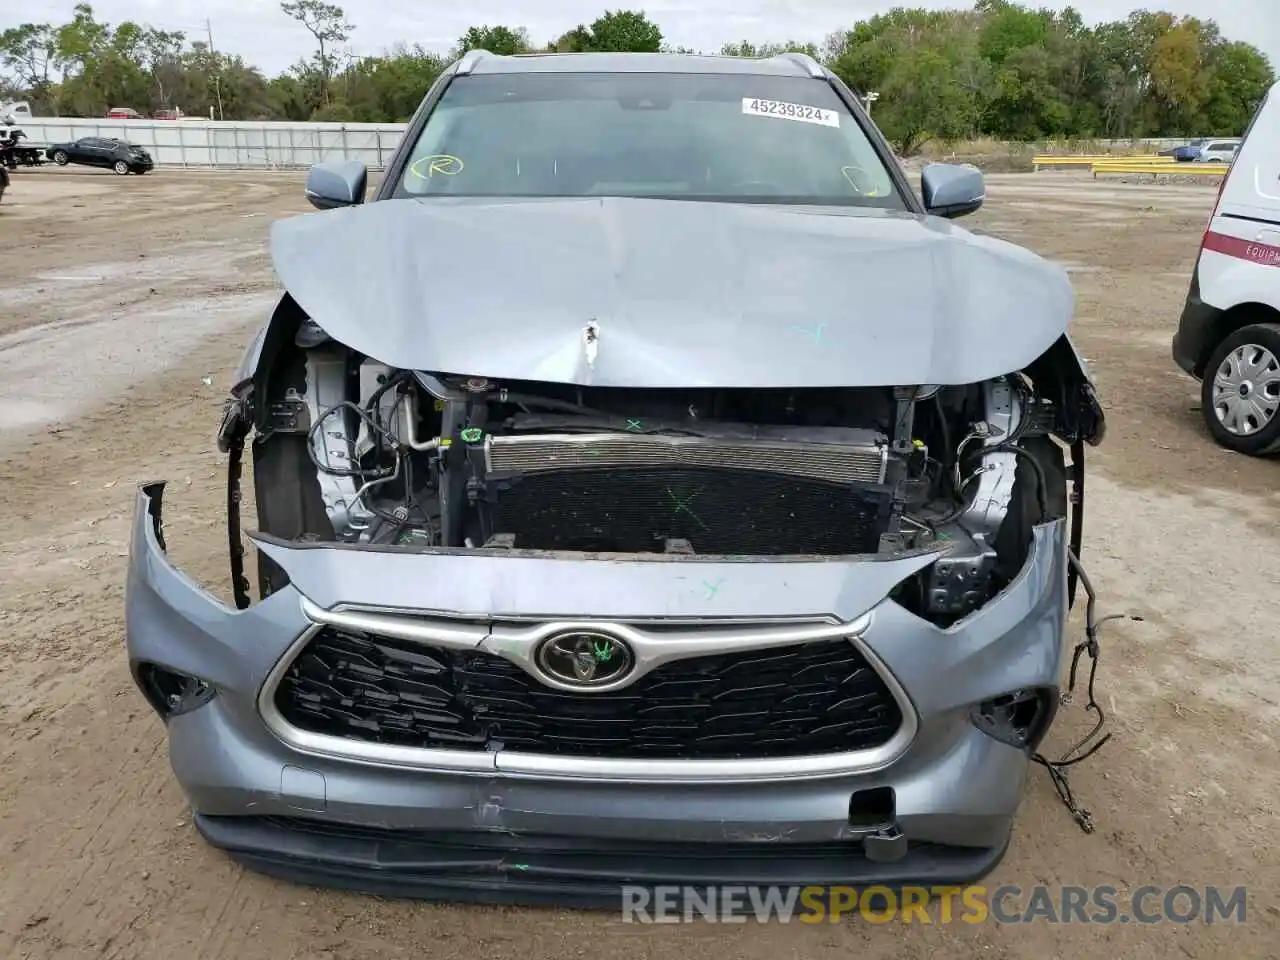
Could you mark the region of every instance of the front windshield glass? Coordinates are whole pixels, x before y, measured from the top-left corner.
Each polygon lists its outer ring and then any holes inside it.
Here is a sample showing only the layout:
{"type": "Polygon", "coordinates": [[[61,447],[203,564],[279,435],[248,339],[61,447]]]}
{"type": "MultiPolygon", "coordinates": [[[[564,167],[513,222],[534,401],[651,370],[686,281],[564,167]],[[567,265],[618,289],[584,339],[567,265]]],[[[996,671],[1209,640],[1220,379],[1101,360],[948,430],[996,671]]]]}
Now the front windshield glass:
{"type": "Polygon", "coordinates": [[[451,196],[654,197],[754,202],[854,205],[907,209],[888,171],[853,115],[826,81],[807,78],[742,75],[635,73],[534,73],[465,76],[453,80],[425,124],[394,193],[401,197],[451,196]]]}

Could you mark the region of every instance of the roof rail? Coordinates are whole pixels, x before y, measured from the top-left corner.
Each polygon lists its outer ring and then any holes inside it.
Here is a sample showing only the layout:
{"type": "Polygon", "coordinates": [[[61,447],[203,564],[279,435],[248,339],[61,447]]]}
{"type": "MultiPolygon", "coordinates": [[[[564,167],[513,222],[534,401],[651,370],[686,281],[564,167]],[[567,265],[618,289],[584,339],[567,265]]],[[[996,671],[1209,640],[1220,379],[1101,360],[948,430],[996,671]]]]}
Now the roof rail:
{"type": "Polygon", "coordinates": [[[488,51],[481,49],[474,49],[466,52],[459,61],[455,71],[455,75],[465,75],[471,73],[478,61],[484,57],[493,55],[488,51]]]}
{"type": "Polygon", "coordinates": [[[807,54],[795,51],[791,51],[781,54],[782,58],[790,61],[804,68],[812,78],[824,78],[826,75],[822,66],[812,57],[807,54]]]}

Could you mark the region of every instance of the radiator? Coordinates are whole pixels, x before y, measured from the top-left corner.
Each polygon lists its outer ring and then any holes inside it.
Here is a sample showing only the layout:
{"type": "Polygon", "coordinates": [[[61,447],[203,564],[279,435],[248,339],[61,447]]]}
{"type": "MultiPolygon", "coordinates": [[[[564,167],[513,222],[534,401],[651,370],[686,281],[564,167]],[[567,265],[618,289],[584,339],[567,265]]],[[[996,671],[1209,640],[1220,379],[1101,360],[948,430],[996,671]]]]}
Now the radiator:
{"type": "Polygon", "coordinates": [[[805,430],[802,437],[747,439],[611,433],[577,434],[548,434],[488,437],[486,444],[486,469],[491,472],[530,474],[594,468],[657,467],[705,468],[763,472],[837,483],[883,484],[887,461],[887,445],[869,430],[805,430]],[[836,436],[848,442],[833,442],[836,436]]]}

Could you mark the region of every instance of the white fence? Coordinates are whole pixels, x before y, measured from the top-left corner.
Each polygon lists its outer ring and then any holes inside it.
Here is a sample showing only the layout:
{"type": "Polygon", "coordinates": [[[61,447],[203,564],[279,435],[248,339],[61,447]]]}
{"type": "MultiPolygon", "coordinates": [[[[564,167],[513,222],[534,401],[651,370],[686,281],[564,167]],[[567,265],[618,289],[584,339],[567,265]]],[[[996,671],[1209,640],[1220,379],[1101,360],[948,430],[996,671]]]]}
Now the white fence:
{"type": "Polygon", "coordinates": [[[278,169],[303,168],[324,160],[348,159],[363,161],[372,169],[381,169],[389,161],[403,134],[406,124],[313,123],[191,120],[121,120],[70,118],[24,118],[20,124],[32,144],[49,144],[89,137],[103,137],[124,139],[149,151],[158,166],[278,169]]]}

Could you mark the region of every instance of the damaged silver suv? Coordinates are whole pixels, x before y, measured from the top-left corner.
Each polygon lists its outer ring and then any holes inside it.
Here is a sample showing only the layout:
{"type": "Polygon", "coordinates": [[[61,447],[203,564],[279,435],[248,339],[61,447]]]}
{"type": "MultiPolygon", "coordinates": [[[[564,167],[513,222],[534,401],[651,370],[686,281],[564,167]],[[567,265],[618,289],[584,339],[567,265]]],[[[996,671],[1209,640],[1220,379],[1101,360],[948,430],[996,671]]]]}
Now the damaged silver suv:
{"type": "Polygon", "coordinates": [[[984,201],[983,176],[971,167],[928,166],[918,198],[854,95],[813,60],[605,54],[502,57],[476,51],[449,68],[427,95],[370,203],[364,166],[349,162],[313,167],[306,194],[321,211],[275,223],[270,249],[285,292],[236,376],[218,444],[228,453],[228,528],[236,610],[223,605],[174,568],[164,554],[161,482],[139,490],[127,595],[127,644],[136,683],[167,724],[171,761],[204,838],[251,866],[289,879],[405,896],[616,905],[621,884],[954,883],[983,876],[1004,854],[1032,758],[1055,715],[1080,522],[1083,453],[1105,426],[1088,372],[1065,334],[1075,300],[1065,272],[1023,249],[952,224],[984,201]],[[252,599],[240,523],[241,457],[251,450],[258,598],[252,599]]]}

